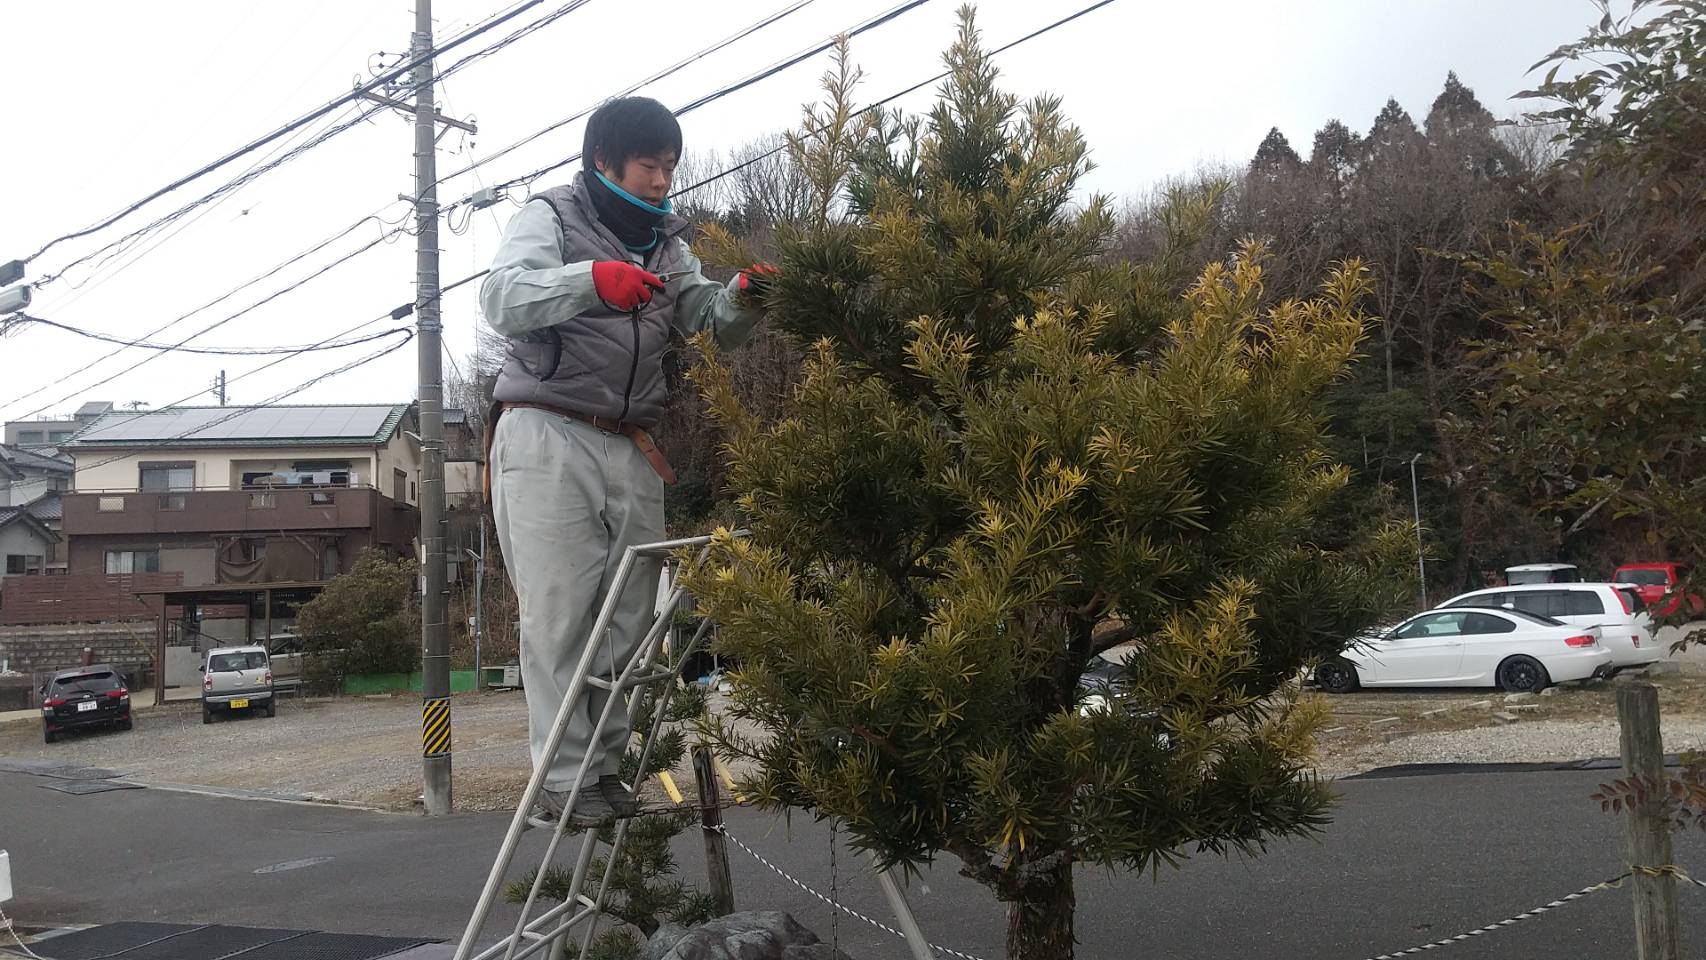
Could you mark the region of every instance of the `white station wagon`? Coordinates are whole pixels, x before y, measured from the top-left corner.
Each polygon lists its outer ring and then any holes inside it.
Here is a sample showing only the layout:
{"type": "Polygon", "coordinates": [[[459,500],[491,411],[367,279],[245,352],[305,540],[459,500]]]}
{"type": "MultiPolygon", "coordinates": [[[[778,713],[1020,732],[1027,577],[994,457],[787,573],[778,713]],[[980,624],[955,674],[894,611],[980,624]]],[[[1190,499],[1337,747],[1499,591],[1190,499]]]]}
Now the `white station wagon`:
{"type": "Polygon", "coordinates": [[[1517,610],[1460,608],[1421,613],[1376,636],[1365,638],[1339,657],[1322,663],[1316,670],[1316,684],[1327,693],[1346,693],[1360,686],[1497,687],[1513,692],[1536,692],[1555,682],[1585,679],[1606,674],[1613,665],[1612,653],[1601,642],[1599,628],[1568,625],[1554,619],[1517,610]]]}

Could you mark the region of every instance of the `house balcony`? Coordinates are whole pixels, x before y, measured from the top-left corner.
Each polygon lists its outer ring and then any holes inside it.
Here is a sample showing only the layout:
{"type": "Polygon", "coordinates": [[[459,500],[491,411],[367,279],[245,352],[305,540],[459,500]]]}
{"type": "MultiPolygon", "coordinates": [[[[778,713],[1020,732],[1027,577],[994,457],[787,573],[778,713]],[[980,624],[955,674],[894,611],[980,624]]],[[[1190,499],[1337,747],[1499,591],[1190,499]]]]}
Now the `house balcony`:
{"type": "Polygon", "coordinates": [[[298,531],[356,530],[397,525],[399,513],[414,511],[410,505],[396,502],[372,487],[279,487],[263,489],[203,489],[154,492],[123,491],[81,491],[63,494],[63,532],[69,537],[150,534],[229,534],[298,531]]]}

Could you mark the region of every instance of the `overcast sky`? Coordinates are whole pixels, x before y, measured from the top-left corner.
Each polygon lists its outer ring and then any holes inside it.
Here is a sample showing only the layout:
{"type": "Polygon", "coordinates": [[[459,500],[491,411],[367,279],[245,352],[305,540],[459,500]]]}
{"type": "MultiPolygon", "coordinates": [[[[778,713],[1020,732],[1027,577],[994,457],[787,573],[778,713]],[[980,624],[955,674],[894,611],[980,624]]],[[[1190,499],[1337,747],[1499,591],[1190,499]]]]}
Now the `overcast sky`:
{"type": "MultiPolygon", "coordinates": [[[[1098,165],[1086,188],[1124,197],[1206,162],[1244,163],[1269,127],[1277,125],[1305,156],[1314,130],[1333,117],[1362,133],[1389,95],[1420,120],[1451,69],[1499,116],[1516,111],[1508,96],[1532,83],[1526,67],[1596,19],[1590,3],[1573,0],[1121,0],[1000,57],[1003,85],[1021,96],[1052,91],[1085,132],[1098,165]]],[[[0,90],[7,90],[1,170],[0,261],[24,256],[55,236],[78,229],[368,78],[369,55],[406,50],[414,16],[407,0],[304,0],[298,3],[86,0],[0,5],[8,49],[0,61],[0,90]]],[[[81,267],[39,292],[33,315],[132,338],[185,313],[372,212],[396,222],[409,211],[396,197],[412,188],[411,130],[405,117],[384,112],[96,271],[81,267]]],[[[450,78],[438,94],[447,113],[478,119],[478,137],[445,136],[440,171],[456,170],[787,5],[789,0],[591,0],[583,9],[450,78]]],[[[159,406],[184,400],[226,369],[232,404],[258,403],[371,351],[371,347],[302,355],[238,380],[268,358],[168,355],[98,387],[94,384],[146,356],[132,348],[74,377],[71,373],[114,348],[39,327],[0,342],[0,419],[66,411],[94,398],[159,406]]],[[[194,341],[210,347],[312,343],[413,299],[413,238],[404,236],[194,341]]],[[[674,106],[805,48],[892,6],[896,0],[818,0],[769,28],[643,92],[674,106]]],[[[683,118],[687,150],[727,150],[792,124],[828,63],[827,54],[683,118]]],[[[935,74],[954,29],[955,0],[934,1],[854,41],[868,101],[935,74]]],[[[289,402],[394,402],[414,397],[414,344],[355,371],[325,380],[289,402]]],[[[485,268],[512,205],[476,214],[465,235],[440,234],[446,282],[485,268]]],[[[223,318],[380,233],[371,223],[320,255],[158,335],[174,341],[223,318]]],[[[988,46],[1003,44],[1088,3],[987,0],[978,15],[988,46]]],[[[578,121],[478,170],[485,183],[524,173],[579,150],[583,127],[578,121]]],[[[446,339],[459,361],[473,348],[477,283],[445,298],[446,339]]],[[[437,0],[440,38],[510,5],[506,0],[437,0]]],[[[30,266],[33,279],[123,234],[118,228],[62,245],[30,266]]],[[[208,177],[119,224],[140,225],[224,181],[208,177]]],[[[457,200],[481,186],[470,174],[440,186],[441,202],[457,200]]],[[[899,103],[918,110],[932,99],[928,88],[899,103]]],[[[230,178],[254,156],[214,174],[230,178]]]]}

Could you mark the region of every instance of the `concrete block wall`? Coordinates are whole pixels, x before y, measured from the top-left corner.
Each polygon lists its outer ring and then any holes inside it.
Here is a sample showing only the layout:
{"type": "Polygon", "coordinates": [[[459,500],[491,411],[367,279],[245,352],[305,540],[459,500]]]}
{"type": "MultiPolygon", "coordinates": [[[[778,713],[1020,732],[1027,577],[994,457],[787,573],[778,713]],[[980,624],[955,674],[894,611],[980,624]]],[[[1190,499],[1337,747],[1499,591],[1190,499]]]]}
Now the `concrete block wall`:
{"type": "Polygon", "coordinates": [[[126,673],[133,673],[153,664],[147,647],[154,642],[155,624],[150,621],[132,621],[123,623],[41,626],[0,626],[0,660],[11,670],[30,676],[80,664],[84,647],[92,647],[95,662],[109,663],[126,673]]]}

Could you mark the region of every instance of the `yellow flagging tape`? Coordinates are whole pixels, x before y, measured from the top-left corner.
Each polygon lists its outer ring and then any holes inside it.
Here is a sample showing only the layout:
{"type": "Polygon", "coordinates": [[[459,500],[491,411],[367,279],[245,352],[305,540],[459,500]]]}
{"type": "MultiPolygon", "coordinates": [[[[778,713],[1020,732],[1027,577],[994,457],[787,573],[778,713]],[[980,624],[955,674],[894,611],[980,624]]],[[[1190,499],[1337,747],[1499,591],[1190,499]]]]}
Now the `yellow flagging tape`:
{"type": "Polygon", "coordinates": [[[677,805],[681,805],[685,801],[669,771],[661,771],[656,776],[673,802],[677,805]]]}

